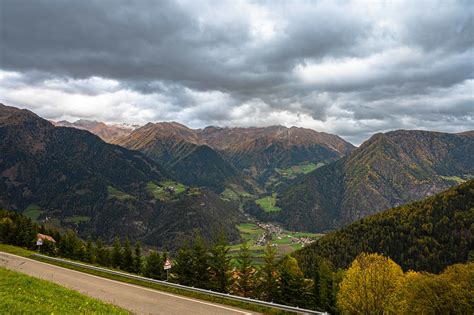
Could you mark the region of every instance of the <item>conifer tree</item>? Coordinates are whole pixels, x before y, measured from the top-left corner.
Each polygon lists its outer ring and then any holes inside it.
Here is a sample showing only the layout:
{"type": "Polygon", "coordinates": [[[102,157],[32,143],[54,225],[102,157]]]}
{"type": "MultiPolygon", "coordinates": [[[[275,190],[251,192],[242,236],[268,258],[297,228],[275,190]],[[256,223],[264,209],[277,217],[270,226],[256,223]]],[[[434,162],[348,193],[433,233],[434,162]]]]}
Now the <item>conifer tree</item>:
{"type": "Polygon", "coordinates": [[[276,251],[273,247],[270,242],[268,242],[265,249],[264,254],[264,264],[260,271],[261,275],[260,280],[260,294],[261,298],[267,301],[275,301],[278,297],[278,275],[277,268],[276,251]]]}
{"type": "Polygon", "coordinates": [[[134,268],[134,262],[132,250],[130,242],[128,238],[126,238],[123,248],[122,254],[121,269],[129,272],[133,272],[134,268]]]}
{"type": "Polygon", "coordinates": [[[282,304],[295,306],[302,307],[306,307],[309,303],[307,297],[307,286],[302,272],[299,267],[296,259],[290,256],[286,256],[280,264],[278,269],[279,271],[279,294],[277,302],[282,304]]]}
{"type": "Polygon", "coordinates": [[[134,261],[133,272],[137,273],[137,274],[141,273],[142,267],[142,266],[141,247],[140,242],[137,241],[135,245],[134,254],[134,261]]]}
{"type": "Polygon", "coordinates": [[[143,272],[144,276],[147,277],[160,280],[163,280],[163,269],[162,258],[158,252],[153,251],[146,257],[145,266],[143,272]]]}
{"type": "Polygon", "coordinates": [[[328,262],[317,255],[314,260],[313,271],[312,303],[313,307],[317,309],[326,311],[332,313],[336,312],[335,306],[336,302],[336,274],[332,270],[328,262]]]}
{"type": "Polygon", "coordinates": [[[251,258],[250,248],[248,243],[243,243],[240,247],[240,251],[237,258],[238,262],[238,279],[234,283],[235,290],[237,294],[246,297],[251,297],[253,293],[254,287],[254,282],[253,278],[255,269],[252,265],[251,258]]]}
{"type": "Polygon", "coordinates": [[[209,269],[212,276],[212,281],[211,288],[216,291],[226,293],[230,284],[230,261],[231,259],[228,255],[229,249],[224,233],[220,233],[218,237],[215,241],[210,251],[209,262],[209,269]]]}
{"type": "Polygon", "coordinates": [[[118,237],[116,237],[114,243],[112,251],[112,258],[111,256],[112,262],[112,266],[116,268],[120,267],[122,264],[122,246],[118,237]]]}
{"type": "Polygon", "coordinates": [[[85,249],[86,252],[85,259],[84,261],[90,263],[95,263],[96,261],[96,253],[92,240],[91,236],[89,235],[86,242],[85,249]]]}
{"type": "Polygon", "coordinates": [[[193,246],[191,252],[192,254],[191,258],[192,282],[194,286],[205,289],[209,289],[211,285],[210,286],[209,263],[209,257],[207,245],[201,235],[198,233],[194,239],[193,246]]]}
{"type": "Polygon", "coordinates": [[[110,254],[108,249],[104,248],[104,246],[102,240],[99,238],[96,243],[96,259],[98,264],[104,266],[109,266],[110,264],[110,254]]]}
{"type": "Polygon", "coordinates": [[[193,262],[192,263],[193,258],[192,251],[189,245],[189,242],[185,241],[178,250],[178,251],[174,260],[174,264],[172,272],[175,277],[175,280],[179,283],[183,285],[192,286],[194,285],[194,271],[192,266],[193,262]]]}

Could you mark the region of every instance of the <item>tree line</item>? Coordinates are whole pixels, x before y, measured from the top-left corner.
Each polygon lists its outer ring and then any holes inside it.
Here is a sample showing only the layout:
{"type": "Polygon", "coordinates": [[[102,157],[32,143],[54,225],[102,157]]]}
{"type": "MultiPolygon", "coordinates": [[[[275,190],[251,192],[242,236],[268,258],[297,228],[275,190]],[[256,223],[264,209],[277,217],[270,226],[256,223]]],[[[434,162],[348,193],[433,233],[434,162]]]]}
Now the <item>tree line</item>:
{"type": "MultiPolygon", "coordinates": [[[[289,305],[335,313],[352,314],[408,314],[412,313],[437,314],[472,314],[474,310],[474,263],[460,264],[448,267],[443,273],[436,275],[424,272],[409,271],[404,273],[401,267],[389,258],[383,255],[361,253],[353,261],[348,269],[335,269],[331,262],[319,256],[315,256],[311,264],[311,277],[306,276],[300,268],[298,259],[290,255],[281,259],[277,257],[276,250],[269,242],[264,252],[262,265],[255,265],[252,260],[249,244],[244,243],[233,260],[229,254],[229,246],[223,234],[218,235],[212,242],[208,243],[197,233],[191,241],[186,241],[173,256],[173,266],[169,275],[169,281],[184,285],[289,305]]],[[[106,267],[110,267],[160,280],[167,280],[167,275],[163,266],[170,254],[164,252],[151,251],[146,255],[142,255],[142,248],[139,242],[132,245],[128,238],[123,241],[116,237],[112,245],[108,245],[99,239],[94,241],[90,237],[84,241],[71,231],[64,233],[41,226],[21,214],[0,210],[0,242],[28,248],[35,249],[36,232],[51,235],[56,241],[56,245],[45,240],[41,249],[42,253],[76,260],[106,267]]]]}
{"type": "Polygon", "coordinates": [[[412,270],[436,273],[442,272],[446,267],[458,263],[462,263],[474,258],[474,179],[423,200],[398,207],[364,218],[338,230],[327,234],[310,245],[294,253],[306,275],[311,275],[313,261],[317,255],[329,260],[337,268],[348,268],[353,260],[362,252],[375,252],[383,254],[391,258],[401,266],[404,271],[412,270]]]}
{"type": "MultiPolygon", "coordinates": [[[[184,242],[173,257],[173,266],[169,275],[169,281],[190,286],[278,303],[312,309],[331,310],[335,303],[335,287],[334,272],[322,262],[318,278],[306,279],[299,267],[298,262],[294,257],[288,256],[281,260],[277,257],[276,248],[268,244],[265,250],[262,265],[254,264],[248,243],[242,244],[238,254],[233,260],[229,254],[229,245],[223,233],[219,234],[212,242],[208,243],[197,232],[192,241],[184,242]]],[[[166,260],[170,255],[166,252],[151,251],[144,256],[140,242],[133,244],[126,238],[122,241],[118,238],[109,246],[100,239],[94,241],[89,237],[85,240],[80,239],[73,231],[62,233],[55,229],[49,229],[39,225],[21,214],[0,209],[0,242],[32,249],[35,249],[36,233],[51,235],[57,243],[44,241],[40,253],[67,258],[106,267],[110,267],[160,280],[167,280],[167,274],[163,267],[166,260]]]]}

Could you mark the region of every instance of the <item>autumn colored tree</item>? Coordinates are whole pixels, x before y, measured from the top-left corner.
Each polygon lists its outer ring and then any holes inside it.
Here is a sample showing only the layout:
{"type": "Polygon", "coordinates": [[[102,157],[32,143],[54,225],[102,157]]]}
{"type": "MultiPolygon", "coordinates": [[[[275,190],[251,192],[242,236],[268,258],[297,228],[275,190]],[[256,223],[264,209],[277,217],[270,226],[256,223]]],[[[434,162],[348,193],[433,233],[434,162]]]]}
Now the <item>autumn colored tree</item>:
{"type": "Polygon", "coordinates": [[[424,272],[415,272],[411,271],[407,272],[394,293],[392,297],[392,306],[390,310],[399,314],[474,314],[474,262],[464,264],[459,264],[448,267],[442,274],[436,275],[424,272]]]}
{"type": "Polygon", "coordinates": [[[397,287],[399,282],[403,279],[403,272],[400,266],[395,263],[391,259],[378,254],[372,254],[362,253],[354,260],[345,275],[340,287],[340,290],[337,296],[337,303],[343,313],[350,314],[384,314],[384,311],[390,308],[391,296],[397,287]]]}

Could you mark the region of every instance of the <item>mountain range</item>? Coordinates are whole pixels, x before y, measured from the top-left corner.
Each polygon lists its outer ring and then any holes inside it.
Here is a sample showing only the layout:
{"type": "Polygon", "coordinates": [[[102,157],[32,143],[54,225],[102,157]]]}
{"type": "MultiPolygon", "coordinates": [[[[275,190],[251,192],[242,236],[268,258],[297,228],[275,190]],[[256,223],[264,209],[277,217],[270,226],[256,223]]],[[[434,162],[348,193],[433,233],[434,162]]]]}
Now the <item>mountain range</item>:
{"type": "Polygon", "coordinates": [[[232,242],[241,239],[236,224],[246,221],[249,213],[261,220],[277,222],[291,230],[300,231],[325,232],[339,228],[365,217],[434,194],[471,178],[474,174],[474,131],[455,134],[413,130],[401,130],[376,134],[357,148],[337,136],[304,128],[275,126],[267,127],[233,128],[209,127],[194,130],[176,122],[149,123],[141,127],[123,127],[121,132],[111,132],[108,124],[86,121],[52,123],[27,110],[0,105],[0,207],[25,213],[42,223],[76,229],[83,237],[89,234],[111,240],[117,233],[150,244],[172,248],[186,235],[192,235],[198,228],[208,240],[214,231],[224,231],[232,242]]]}
{"type": "Polygon", "coordinates": [[[263,128],[229,128],[207,127],[203,129],[192,129],[173,121],[153,124],[150,123],[113,142],[130,149],[139,150],[148,156],[169,169],[174,176],[179,180],[190,185],[205,186],[219,193],[227,189],[239,195],[243,193],[254,194],[266,189],[265,184],[269,177],[279,175],[276,170],[302,164],[317,163],[334,161],[353,149],[352,145],[337,136],[302,128],[275,126],[263,128]]]}
{"type": "Polygon", "coordinates": [[[426,271],[436,273],[455,263],[464,263],[474,258],[474,180],[470,180],[462,184],[451,188],[426,199],[387,210],[377,214],[359,220],[339,230],[329,233],[315,242],[293,254],[298,260],[300,265],[307,275],[312,275],[317,258],[327,260],[333,268],[347,268],[361,252],[379,253],[391,258],[405,270],[426,271]]]}
{"type": "Polygon", "coordinates": [[[87,131],[74,128],[57,127],[31,112],[0,104],[0,208],[23,212],[45,224],[73,228],[83,236],[89,235],[102,237],[109,241],[116,235],[127,236],[134,240],[140,239],[149,244],[174,248],[183,238],[183,234],[190,235],[197,229],[204,231],[205,236],[210,237],[212,231],[224,231],[231,240],[238,240],[239,236],[236,226],[243,218],[236,205],[225,201],[208,189],[188,187],[172,180],[168,174],[161,166],[137,151],[132,151],[116,145],[109,144],[87,131]]]}
{"type": "Polygon", "coordinates": [[[140,127],[137,125],[115,124],[107,124],[102,122],[81,119],[72,123],[64,120],[55,122],[50,121],[56,126],[70,127],[89,131],[94,134],[98,136],[103,140],[107,142],[111,142],[121,137],[123,137],[131,133],[134,129],[140,127]]]}
{"type": "Polygon", "coordinates": [[[290,228],[296,228],[314,231],[323,231],[343,226],[356,220],[375,213],[432,195],[472,177],[474,173],[474,131],[455,134],[412,130],[400,130],[375,135],[349,154],[334,163],[321,167],[310,173],[280,194],[276,204],[282,209],[277,219],[290,228]]]}

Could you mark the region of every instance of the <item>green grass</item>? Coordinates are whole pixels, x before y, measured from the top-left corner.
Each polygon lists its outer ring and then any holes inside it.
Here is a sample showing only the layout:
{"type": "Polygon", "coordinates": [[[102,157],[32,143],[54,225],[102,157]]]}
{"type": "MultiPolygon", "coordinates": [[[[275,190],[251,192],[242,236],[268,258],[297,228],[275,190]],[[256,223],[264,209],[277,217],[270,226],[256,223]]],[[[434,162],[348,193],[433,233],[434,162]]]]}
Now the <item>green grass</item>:
{"type": "MultiPolygon", "coordinates": [[[[202,293],[194,292],[182,289],[174,288],[159,284],[146,282],[139,280],[126,278],[122,276],[109,274],[104,272],[88,269],[83,267],[73,266],[66,263],[58,262],[40,258],[40,257],[31,256],[34,252],[10,245],[0,244],[0,251],[6,252],[33,259],[54,265],[98,276],[105,278],[127,283],[133,284],[158,290],[172,293],[180,295],[222,304],[241,308],[266,314],[292,314],[294,313],[285,312],[270,308],[246,303],[213,296],[202,293]]],[[[261,256],[263,256],[263,247],[261,247],[261,256]]],[[[2,313],[0,307],[0,315],[2,313]]]]}
{"type": "MultiPolygon", "coordinates": [[[[237,226],[237,227],[244,242],[249,242],[250,245],[254,244],[256,239],[264,233],[264,230],[256,225],[252,223],[244,223],[237,226]]],[[[239,245],[234,245],[235,248],[239,248],[241,246],[239,245]]]]}
{"type": "Polygon", "coordinates": [[[294,313],[285,312],[270,308],[247,303],[214,296],[203,293],[190,291],[182,289],[167,286],[156,283],[145,282],[137,279],[132,279],[117,275],[109,274],[101,271],[93,270],[82,267],[74,266],[64,263],[52,261],[38,257],[34,257],[34,259],[40,261],[51,264],[97,276],[122,282],[133,284],[179,295],[217,303],[241,308],[267,314],[292,314],[294,313]]]}
{"type": "Polygon", "coordinates": [[[83,295],[78,292],[65,288],[50,282],[32,277],[0,267],[0,313],[5,314],[110,314],[129,314],[129,312],[117,307],[83,295]]]}
{"type": "Polygon", "coordinates": [[[466,180],[457,176],[439,176],[442,178],[446,180],[448,180],[454,182],[456,184],[461,184],[465,182],[466,180]]]}
{"type": "Polygon", "coordinates": [[[35,204],[30,204],[23,212],[23,214],[33,220],[38,220],[39,216],[45,211],[41,211],[39,206],[35,204]]]}
{"type": "Polygon", "coordinates": [[[28,257],[33,254],[34,254],[34,252],[20,247],[4,244],[1,244],[0,242],[0,251],[16,255],[24,257],[28,257]]]}
{"type": "Polygon", "coordinates": [[[158,185],[151,181],[147,183],[147,191],[156,199],[163,201],[171,199],[171,198],[180,194],[188,188],[186,186],[180,183],[169,180],[161,181],[158,185]]]}
{"type": "Polygon", "coordinates": [[[281,211],[281,207],[280,209],[277,205],[276,207],[276,193],[274,193],[270,196],[267,196],[256,200],[255,202],[266,212],[276,212],[281,211]]]}
{"type": "Polygon", "coordinates": [[[74,217],[69,217],[64,219],[64,222],[69,223],[74,223],[78,224],[82,222],[89,222],[91,219],[91,217],[87,216],[72,216],[74,217]]]}
{"type": "Polygon", "coordinates": [[[174,189],[176,194],[179,194],[185,191],[187,187],[184,185],[180,183],[171,180],[167,180],[165,181],[161,181],[159,185],[165,188],[174,189]]]}
{"type": "Polygon", "coordinates": [[[295,165],[285,169],[275,168],[275,171],[281,176],[288,179],[292,179],[297,177],[298,175],[302,174],[306,174],[324,165],[323,163],[318,163],[316,164],[312,163],[309,163],[305,164],[295,165]]]}
{"type": "Polygon", "coordinates": [[[234,184],[230,184],[220,195],[221,199],[226,200],[230,200],[237,201],[241,199],[242,198],[250,198],[254,197],[254,196],[244,190],[243,188],[239,186],[234,184]]]}
{"type": "Polygon", "coordinates": [[[133,199],[135,199],[136,198],[130,195],[111,186],[108,186],[108,198],[114,198],[118,199],[122,201],[133,199]]]}
{"type": "Polygon", "coordinates": [[[239,200],[239,195],[234,191],[228,188],[226,188],[220,195],[221,199],[226,200],[232,200],[236,201],[239,200]]]}
{"type": "MultiPolygon", "coordinates": [[[[247,242],[251,253],[252,261],[255,265],[261,265],[263,262],[263,253],[265,249],[265,246],[256,246],[256,240],[265,232],[263,229],[252,223],[243,223],[237,226],[240,233],[241,238],[243,242],[247,242]]],[[[307,237],[312,239],[316,239],[322,236],[324,234],[320,234],[305,232],[294,232],[283,230],[279,237],[274,237],[271,242],[276,245],[277,256],[281,257],[303,247],[300,243],[294,243],[293,238],[307,237]]],[[[232,257],[232,263],[236,264],[235,258],[237,257],[240,251],[241,244],[237,244],[230,246],[229,256],[232,257]]]]}

